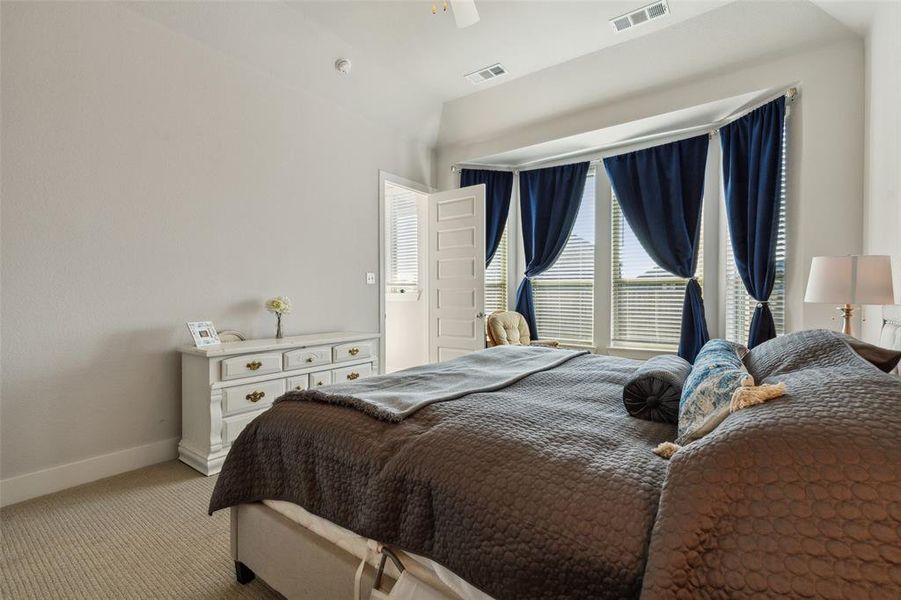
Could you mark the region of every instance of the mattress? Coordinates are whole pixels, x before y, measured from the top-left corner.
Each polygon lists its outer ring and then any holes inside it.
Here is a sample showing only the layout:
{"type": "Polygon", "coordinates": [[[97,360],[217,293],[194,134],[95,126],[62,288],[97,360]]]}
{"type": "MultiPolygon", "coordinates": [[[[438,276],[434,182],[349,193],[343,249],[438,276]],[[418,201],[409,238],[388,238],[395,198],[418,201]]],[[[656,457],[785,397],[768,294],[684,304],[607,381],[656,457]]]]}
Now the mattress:
{"type": "MultiPolygon", "coordinates": [[[[492,600],[490,596],[482,592],[446,568],[430,559],[410,553],[403,553],[403,562],[408,571],[403,580],[399,580],[389,597],[393,600],[404,597],[422,599],[425,593],[429,593],[436,598],[454,598],[431,587],[425,580],[437,579],[458,597],[464,600],[492,600]],[[431,588],[426,592],[423,587],[431,588]]],[[[357,534],[324,518],[314,515],[300,506],[290,502],[275,500],[263,500],[263,504],[292,521],[302,526],[359,559],[377,567],[379,560],[379,542],[357,534]]],[[[393,569],[389,560],[387,569],[393,569]]],[[[398,574],[389,572],[397,579],[398,574]]]]}

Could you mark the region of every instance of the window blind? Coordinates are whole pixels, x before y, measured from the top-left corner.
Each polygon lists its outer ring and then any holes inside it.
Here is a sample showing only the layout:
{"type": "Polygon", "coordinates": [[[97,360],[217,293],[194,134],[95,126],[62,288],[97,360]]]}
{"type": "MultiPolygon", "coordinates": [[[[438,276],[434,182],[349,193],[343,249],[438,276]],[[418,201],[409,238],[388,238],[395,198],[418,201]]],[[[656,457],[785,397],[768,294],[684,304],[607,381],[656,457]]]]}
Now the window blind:
{"type": "Polygon", "coordinates": [[[418,227],[417,200],[420,194],[402,187],[386,183],[385,190],[388,218],[388,286],[413,286],[418,285],[418,227]]]}
{"type": "MultiPolygon", "coordinates": [[[[757,302],[747,292],[736,267],[728,230],[726,226],[727,244],[725,250],[725,308],[726,338],[747,345],[750,324],[757,302]]],[[[783,127],[781,171],[780,178],[780,192],[781,198],[776,249],[776,273],[773,290],[769,300],[769,306],[774,319],[777,334],[782,335],[785,330],[785,270],[786,248],[786,189],[787,119],[783,127]]]]}
{"type": "Polygon", "coordinates": [[[508,231],[509,227],[505,227],[500,242],[491,262],[485,272],[485,314],[487,315],[499,310],[507,310],[508,304],[507,284],[508,268],[508,231]]]}
{"type": "Polygon", "coordinates": [[[570,236],[560,256],[552,267],[532,280],[536,320],[540,336],[546,339],[556,339],[565,343],[593,346],[594,314],[595,238],[595,172],[593,168],[588,174],[579,211],[570,236]]]}
{"type": "MultiPolygon", "coordinates": [[[[615,195],[611,201],[612,220],[612,326],[611,337],[614,345],[663,347],[675,351],[679,343],[684,296],[687,280],[670,274],[658,266],[644,250],[623,216],[615,195]]],[[[703,254],[704,248],[702,227],[697,265],[703,265],[703,254]]],[[[703,280],[698,269],[699,283],[703,286],[703,280]]]]}

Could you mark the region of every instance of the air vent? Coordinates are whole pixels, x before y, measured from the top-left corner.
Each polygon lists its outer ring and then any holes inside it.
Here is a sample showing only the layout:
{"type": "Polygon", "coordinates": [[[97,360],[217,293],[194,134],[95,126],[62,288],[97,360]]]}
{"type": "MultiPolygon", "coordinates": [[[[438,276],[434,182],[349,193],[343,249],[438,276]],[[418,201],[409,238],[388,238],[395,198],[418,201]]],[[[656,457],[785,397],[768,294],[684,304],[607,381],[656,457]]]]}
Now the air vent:
{"type": "Polygon", "coordinates": [[[496,64],[486,67],[465,75],[464,77],[472,83],[476,85],[502,76],[507,74],[507,71],[501,64],[497,63],[496,64]]]}
{"type": "Polygon", "coordinates": [[[626,16],[611,20],[611,22],[615,32],[622,31],[629,28],[632,26],[630,19],[626,16]]]}
{"type": "Polygon", "coordinates": [[[666,0],[661,0],[624,15],[619,16],[610,20],[610,24],[614,31],[618,33],[630,28],[664,16],[670,12],[666,0]]]}

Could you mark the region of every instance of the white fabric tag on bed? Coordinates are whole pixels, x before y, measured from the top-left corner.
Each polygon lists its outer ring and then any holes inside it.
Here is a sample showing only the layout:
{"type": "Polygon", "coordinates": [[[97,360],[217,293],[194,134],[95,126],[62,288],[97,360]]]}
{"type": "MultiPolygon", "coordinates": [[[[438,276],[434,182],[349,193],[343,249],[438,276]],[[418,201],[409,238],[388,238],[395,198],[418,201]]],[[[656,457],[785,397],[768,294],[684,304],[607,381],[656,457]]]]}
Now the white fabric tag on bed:
{"type": "MultiPolygon", "coordinates": [[[[383,597],[389,600],[448,600],[448,596],[444,595],[428,585],[422,582],[405,570],[400,576],[388,595],[383,597]]],[[[374,594],[371,598],[378,598],[374,594]]]]}

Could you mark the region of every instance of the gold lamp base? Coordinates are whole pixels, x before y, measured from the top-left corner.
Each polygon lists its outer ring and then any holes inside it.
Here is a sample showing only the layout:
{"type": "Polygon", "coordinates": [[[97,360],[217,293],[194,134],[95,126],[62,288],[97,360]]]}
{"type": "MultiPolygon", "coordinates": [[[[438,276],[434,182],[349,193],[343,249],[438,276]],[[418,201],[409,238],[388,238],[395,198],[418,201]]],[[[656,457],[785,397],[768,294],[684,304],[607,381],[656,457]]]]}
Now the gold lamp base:
{"type": "Polygon", "coordinates": [[[844,304],[846,305],[836,307],[841,312],[843,321],[842,332],[847,335],[853,336],[852,329],[853,306],[849,304],[844,304]]]}

